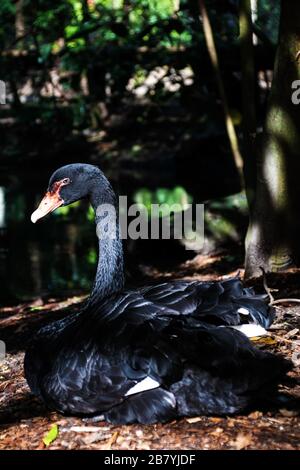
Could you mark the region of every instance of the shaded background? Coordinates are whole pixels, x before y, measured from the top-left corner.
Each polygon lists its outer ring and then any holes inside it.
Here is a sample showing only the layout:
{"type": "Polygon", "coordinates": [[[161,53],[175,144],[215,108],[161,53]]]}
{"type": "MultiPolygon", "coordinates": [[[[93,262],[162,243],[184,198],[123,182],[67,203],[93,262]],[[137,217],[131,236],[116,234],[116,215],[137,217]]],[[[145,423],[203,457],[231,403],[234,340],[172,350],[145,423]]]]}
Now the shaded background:
{"type": "MultiPolygon", "coordinates": [[[[118,192],[129,196],[129,201],[154,202],[207,202],[206,221],[207,243],[200,253],[214,252],[226,245],[235,245],[234,255],[239,261],[243,255],[243,239],[247,224],[246,196],[239,194],[240,186],[225,129],[223,111],[206,47],[198,12],[198,2],[191,0],[16,0],[2,0],[0,7],[0,79],[5,81],[7,88],[7,100],[0,110],[0,301],[7,302],[38,297],[43,294],[58,295],[88,291],[94,276],[97,255],[92,212],[84,202],[58,211],[36,226],[30,224],[30,215],[44,192],[51,172],[59,166],[73,162],[85,162],[99,165],[107,175],[118,192]]],[[[240,136],[243,120],[241,105],[241,65],[239,43],[238,2],[234,0],[211,1],[207,2],[218,51],[222,75],[236,131],[240,136]]],[[[259,128],[263,124],[272,76],[272,70],[278,31],[279,2],[260,0],[255,25],[256,106],[259,128]]],[[[127,242],[125,248],[129,282],[146,275],[150,266],[171,270],[200,251],[185,251],[184,242],[127,242]]]]}

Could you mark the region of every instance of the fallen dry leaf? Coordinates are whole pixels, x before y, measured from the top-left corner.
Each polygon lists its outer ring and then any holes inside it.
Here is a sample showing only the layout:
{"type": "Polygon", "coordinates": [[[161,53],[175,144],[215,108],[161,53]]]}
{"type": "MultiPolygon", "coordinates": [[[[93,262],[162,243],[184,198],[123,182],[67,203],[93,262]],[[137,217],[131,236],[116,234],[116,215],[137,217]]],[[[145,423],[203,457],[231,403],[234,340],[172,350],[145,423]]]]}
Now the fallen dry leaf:
{"type": "Polygon", "coordinates": [[[252,419],[257,419],[263,416],[263,413],[259,411],[256,411],[251,413],[247,416],[252,419]]]}
{"type": "Polygon", "coordinates": [[[233,447],[237,450],[241,450],[249,446],[252,442],[252,438],[250,434],[239,433],[237,436],[236,440],[233,443],[233,447]]]}
{"type": "Polygon", "coordinates": [[[273,345],[277,344],[277,340],[273,338],[270,336],[264,336],[262,337],[252,337],[249,339],[257,344],[266,345],[273,345]]]}
{"type": "Polygon", "coordinates": [[[105,450],[110,450],[112,445],[115,443],[119,434],[119,431],[116,431],[111,437],[108,442],[106,446],[105,445],[105,450]]]}
{"type": "Polygon", "coordinates": [[[228,418],[227,421],[227,425],[230,429],[231,428],[235,427],[235,420],[231,418],[228,418]]]}
{"type": "Polygon", "coordinates": [[[280,409],[279,411],[282,416],[287,417],[294,417],[299,415],[299,411],[298,410],[294,410],[280,409]]]}
{"type": "Polygon", "coordinates": [[[213,435],[218,435],[223,433],[224,432],[223,428],[219,427],[218,427],[212,432],[210,433],[213,435]]]}
{"type": "Polygon", "coordinates": [[[68,432],[85,433],[93,433],[101,431],[104,432],[104,431],[108,431],[111,429],[108,427],[88,426],[72,426],[69,428],[65,428],[62,430],[60,431],[64,432],[68,432]]]}
{"type": "Polygon", "coordinates": [[[83,438],[82,437],[82,441],[85,443],[83,444],[89,445],[93,443],[109,439],[110,435],[106,434],[108,433],[98,432],[94,432],[91,434],[83,438]]]}
{"type": "Polygon", "coordinates": [[[293,329],[287,333],[285,334],[285,338],[289,339],[295,336],[299,333],[299,329],[297,328],[295,328],[293,329]]]}
{"type": "Polygon", "coordinates": [[[202,420],[201,419],[200,417],[192,417],[194,418],[189,418],[185,420],[190,424],[193,424],[198,422],[202,420]]]}
{"type": "Polygon", "coordinates": [[[221,418],[216,417],[212,417],[211,419],[210,417],[210,421],[214,423],[219,423],[223,421],[223,419],[221,418]]]}

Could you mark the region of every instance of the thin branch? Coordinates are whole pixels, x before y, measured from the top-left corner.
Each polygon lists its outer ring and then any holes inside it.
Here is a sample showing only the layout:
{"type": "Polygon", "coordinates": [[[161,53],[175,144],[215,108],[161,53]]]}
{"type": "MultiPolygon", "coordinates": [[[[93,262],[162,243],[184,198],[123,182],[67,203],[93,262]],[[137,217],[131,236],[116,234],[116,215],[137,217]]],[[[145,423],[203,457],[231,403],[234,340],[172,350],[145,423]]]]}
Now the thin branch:
{"type": "Polygon", "coordinates": [[[227,133],[236,167],[239,173],[242,184],[244,187],[243,178],[243,160],[240,153],[238,141],[232,118],[230,114],[225,89],[220,70],[218,57],[217,53],[212,29],[206,6],[205,0],[199,0],[199,8],[202,19],[203,29],[206,43],[208,51],[215,74],[220,96],[223,107],[226,126],[227,133]]]}
{"type": "Polygon", "coordinates": [[[266,292],[270,300],[270,305],[275,305],[283,303],[300,303],[300,299],[296,298],[280,298],[275,300],[271,292],[271,289],[268,287],[266,279],[266,273],[263,267],[260,267],[261,270],[263,274],[263,285],[266,292]]]}
{"type": "Polygon", "coordinates": [[[275,334],[272,332],[270,336],[272,337],[279,342],[285,342],[290,344],[294,344],[294,341],[288,339],[275,334]]]}
{"type": "Polygon", "coordinates": [[[242,83],[243,111],[243,118],[242,122],[243,136],[244,171],[246,187],[246,194],[251,216],[251,210],[253,206],[255,197],[256,175],[256,149],[255,145],[256,131],[255,85],[255,81],[256,77],[254,56],[252,19],[251,0],[241,0],[239,14],[240,37],[239,38],[241,53],[242,83]]]}
{"type": "Polygon", "coordinates": [[[282,303],[300,303],[300,299],[294,298],[280,298],[282,299],[278,299],[271,301],[272,305],[274,305],[282,303]]]}
{"type": "Polygon", "coordinates": [[[273,304],[274,302],[274,298],[271,292],[271,289],[268,287],[266,277],[266,272],[264,268],[262,267],[259,268],[261,269],[263,276],[263,286],[269,298],[270,302],[270,304],[273,304]]]}

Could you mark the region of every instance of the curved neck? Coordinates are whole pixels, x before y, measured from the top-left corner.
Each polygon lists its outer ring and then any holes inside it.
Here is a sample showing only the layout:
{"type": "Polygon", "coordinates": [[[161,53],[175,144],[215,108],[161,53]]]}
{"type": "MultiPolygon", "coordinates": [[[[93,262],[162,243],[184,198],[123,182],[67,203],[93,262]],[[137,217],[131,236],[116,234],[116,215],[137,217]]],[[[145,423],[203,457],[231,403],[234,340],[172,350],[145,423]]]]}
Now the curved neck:
{"type": "Polygon", "coordinates": [[[108,181],[103,175],[100,181],[93,185],[90,195],[90,201],[95,212],[96,231],[98,239],[99,247],[97,271],[93,288],[88,301],[88,306],[94,305],[101,301],[103,298],[121,290],[124,284],[124,274],[123,251],[122,243],[120,235],[118,211],[115,194],[108,181]]]}

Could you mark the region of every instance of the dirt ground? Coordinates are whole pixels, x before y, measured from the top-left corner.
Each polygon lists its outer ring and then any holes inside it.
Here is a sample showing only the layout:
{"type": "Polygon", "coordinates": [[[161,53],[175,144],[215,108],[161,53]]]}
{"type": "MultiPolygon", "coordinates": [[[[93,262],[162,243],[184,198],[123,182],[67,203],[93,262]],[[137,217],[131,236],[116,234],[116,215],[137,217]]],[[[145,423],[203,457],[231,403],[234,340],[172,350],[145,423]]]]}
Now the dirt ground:
{"type": "MultiPolygon", "coordinates": [[[[0,364],[0,449],[122,449],[127,450],[182,449],[186,450],[205,449],[278,449],[294,450],[300,449],[300,431],[299,408],[295,402],[300,399],[300,303],[284,303],[276,308],[277,317],[275,323],[271,328],[268,336],[257,341],[257,346],[280,354],[293,360],[295,367],[290,374],[295,380],[295,384],[283,386],[283,391],[296,399],[280,409],[254,410],[245,416],[223,417],[196,417],[164,424],[144,426],[139,425],[115,426],[105,422],[93,423],[76,418],[62,416],[46,409],[41,402],[32,396],[23,375],[24,349],[34,330],[53,319],[59,318],[80,307],[83,297],[74,297],[63,301],[55,299],[40,299],[34,302],[0,309],[0,339],[6,342],[7,348],[6,358],[0,364]],[[58,435],[47,448],[42,440],[54,424],[58,425],[58,435]]],[[[275,297],[300,297],[300,272],[296,269],[283,274],[268,276],[268,285],[279,290],[273,292],[275,297]]],[[[209,263],[201,261],[202,269],[200,273],[194,265],[188,266],[198,279],[214,279],[218,277],[209,263]]],[[[183,274],[189,278],[189,269],[186,269],[183,274]]],[[[256,286],[261,290],[261,281],[256,286]]]]}

